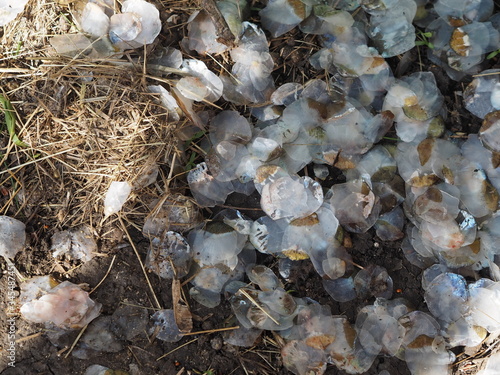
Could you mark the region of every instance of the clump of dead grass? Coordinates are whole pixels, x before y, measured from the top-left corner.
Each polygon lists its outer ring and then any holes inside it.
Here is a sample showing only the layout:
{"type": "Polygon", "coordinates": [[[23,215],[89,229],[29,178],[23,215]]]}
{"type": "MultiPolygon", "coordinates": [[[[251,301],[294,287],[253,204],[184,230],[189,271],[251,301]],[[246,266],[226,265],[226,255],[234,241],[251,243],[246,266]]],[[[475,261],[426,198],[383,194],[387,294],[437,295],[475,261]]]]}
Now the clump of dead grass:
{"type": "MultiPolygon", "coordinates": [[[[147,85],[158,83],[147,79],[142,61],[149,51],[129,54],[119,61],[112,60],[68,59],[55,55],[47,42],[50,36],[67,32],[71,27],[71,9],[52,2],[32,1],[21,16],[4,28],[0,50],[0,81],[3,95],[13,104],[17,119],[16,133],[29,147],[14,146],[6,131],[0,134],[0,214],[18,217],[35,230],[35,243],[47,230],[79,226],[85,224],[92,226],[98,234],[103,235],[103,196],[113,180],[134,182],[143,171],[155,163],[160,165],[160,178],[154,186],[134,191],[126,207],[127,221],[137,228],[141,228],[149,206],[154,199],[169,192],[169,169],[172,158],[183,160],[174,132],[186,123],[169,123],[166,111],[147,90],[147,85]]],[[[169,6],[169,2],[162,2],[161,6],[169,6]]]]}
{"type": "Polygon", "coordinates": [[[488,360],[490,356],[499,352],[500,350],[500,331],[489,333],[489,335],[482,343],[474,347],[467,348],[461,353],[457,355],[457,359],[453,365],[454,374],[468,375],[472,375],[485,368],[488,360]]]}

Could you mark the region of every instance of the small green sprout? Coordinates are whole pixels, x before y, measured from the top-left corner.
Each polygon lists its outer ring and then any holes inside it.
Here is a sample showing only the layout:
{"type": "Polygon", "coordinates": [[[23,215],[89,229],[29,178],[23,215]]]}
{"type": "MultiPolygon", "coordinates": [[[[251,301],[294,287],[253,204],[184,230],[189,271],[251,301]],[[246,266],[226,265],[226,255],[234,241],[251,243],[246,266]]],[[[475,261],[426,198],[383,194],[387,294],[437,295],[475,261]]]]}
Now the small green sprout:
{"type": "Polygon", "coordinates": [[[12,105],[10,101],[4,96],[0,94],[0,106],[1,106],[0,110],[2,110],[5,118],[5,122],[9,135],[13,142],[15,144],[22,147],[28,147],[28,145],[20,140],[15,131],[16,119],[14,110],[12,105]]]}
{"type": "Polygon", "coordinates": [[[195,141],[203,137],[206,133],[206,131],[205,130],[201,130],[197,132],[196,132],[190,139],[186,141],[186,147],[188,147],[195,141]]]}
{"type": "Polygon", "coordinates": [[[187,172],[194,168],[196,165],[195,161],[196,159],[199,155],[195,152],[191,152],[190,158],[189,159],[185,167],[185,171],[187,172]]]}
{"type": "MultiPolygon", "coordinates": [[[[187,149],[196,141],[200,139],[204,136],[205,136],[206,132],[205,130],[201,130],[197,132],[190,138],[190,139],[185,142],[185,148],[187,149]]],[[[196,165],[195,160],[198,158],[199,154],[192,150],[188,161],[185,167],[185,172],[189,171],[195,167],[196,165]]]]}
{"type": "Polygon", "coordinates": [[[488,54],[486,58],[488,59],[488,60],[493,58],[499,54],[500,53],[500,49],[498,49],[488,54]]]}
{"type": "Polygon", "coordinates": [[[16,51],[14,52],[14,56],[16,56],[20,54],[22,48],[24,43],[22,42],[24,41],[19,41],[17,45],[16,51]]]}
{"type": "Polygon", "coordinates": [[[424,45],[431,49],[434,49],[434,47],[433,43],[429,41],[429,37],[430,39],[433,35],[433,33],[431,32],[423,32],[419,30],[417,34],[417,38],[419,38],[419,40],[416,40],[415,43],[416,46],[424,46],[424,45]]]}
{"type": "Polygon", "coordinates": [[[396,141],[400,141],[400,139],[398,138],[388,137],[384,136],[383,139],[385,140],[396,141]]]}

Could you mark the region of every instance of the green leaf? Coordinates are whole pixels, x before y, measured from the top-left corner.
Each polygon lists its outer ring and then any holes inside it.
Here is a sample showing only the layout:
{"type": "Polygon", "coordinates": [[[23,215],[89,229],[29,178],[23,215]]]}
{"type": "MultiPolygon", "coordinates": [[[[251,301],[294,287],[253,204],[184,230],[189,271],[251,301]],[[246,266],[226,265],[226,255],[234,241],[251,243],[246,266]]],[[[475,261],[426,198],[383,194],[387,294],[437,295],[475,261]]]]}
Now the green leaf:
{"type": "Polygon", "coordinates": [[[30,146],[21,141],[15,132],[16,119],[14,110],[10,101],[2,95],[0,95],[0,104],[2,107],[4,113],[5,121],[9,135],[12,139],[13,143],[21,147],[28,147],[30,146]]]}
{"type": "Polygon", "coordinates": [[[493,58],[500,53],[500,50],[496,50],[494,51],[489,54],[488,54],[486,58],[488,59],[492,59],[493,58]]]}
{"type": "Polygon", "coordinates": [[[194,162],[198,155],[197,153],[193,152],[192,152],[190,156],[189,160],[186,165],[185,167],[185,171],[189,171],[195,167],[195,163],[194,162]]]}
{"type": "Polygon", "coordinates": [[[431,49],[434,49],[434,47],[433,43],[426,41],[415,41],[415,45],[418,46],[426,46],[431,49]]]}
{"type": "Polygon", "coordinates": [[[191,137],[191,138],[186,141],[185,142],[185,146],[186,148],[190,146],[193,142],[203,137],[206,133],[206,131],[205,130],[201,130],[197,132],[191,137]]]}

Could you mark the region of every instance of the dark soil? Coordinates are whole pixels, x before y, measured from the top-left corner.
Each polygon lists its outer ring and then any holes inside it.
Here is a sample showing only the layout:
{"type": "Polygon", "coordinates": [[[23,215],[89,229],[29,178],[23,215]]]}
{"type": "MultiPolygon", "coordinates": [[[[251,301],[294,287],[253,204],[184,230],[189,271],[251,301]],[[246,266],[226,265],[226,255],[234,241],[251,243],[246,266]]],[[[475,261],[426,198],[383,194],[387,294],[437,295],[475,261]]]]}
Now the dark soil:
{"type": "MultiPolygon", "coordinates": [[[[53,345],[41,327],[16,318],[17,337],[27,337],[39,333],[43,334],[18,343],[16,354],[16,367],[6,367],[6,356],[2,357],[2,374],[83,374],[90,364],[99,364],[115,369],[127,370],[132,374],[156,374],[175,375],[183,368],[194,373],[203,373],[211,369],[213,374],[289,374],[280,363],[279,348],[272,344],[275,340],[271,333],[264,334],[272,340],[263,339],[253,348],[239,348],[224,343],[222,333],[204,334],[187,336],[177,343],[168,343],[158,340],[150,342],[146,330],[129,340],[123,340],[124,349],[117,353],[90,352],[87,359],[77,359],[71,355],[67,358],[58,351],[72,344],[78,334],[77,330],[59,340],[57,346],[53,345]],[[161,360],[156,359],[177,348],[181,348],[161,360]],[[140,372],[133,372],[137,366],[140,372]]],[[[155,305],[134,252],[130,245],[107,251],[106,257],[97,257],[71,273],[70,281],[77,284],[85,283],[92,287],[96,286],[105,275],[115,255],[116,259],[107,277],[91,297],[102,304],[102,316],[111,316],[118,307],[128,306],[139,315],[147,311],[147,316],[153,314],[155,305]]],[[[352,250],[353,260],[360,265],[376,264],[386,266],[394,281],[395,296],[407,298],[416,308],[425,310],[419,280],[420,270],[407,262],[399,249],[398,243],[381,242],[370,232],[362,235],[352,235],[352,250]]],[[[285,285],[286,290],[293,290],[295,296],[307,296],[322,304],[331,306],[333,314],[346,315],[353,323],[358,309],[371,301],[354,301],[347,303],[336,303],[326,294],[321,285],[321,280],[309,261],[302,261],[300,272],[294,272],[285,285]]],[[[191,311],[194,316],[193,332],[215,329],[231,324],[231,308],[226,300],[216,309],[209,309],[190,300],[191,311]]],[[[368,374],[377,374],[384,369],[393,374],[409,375],[405,363],[395,358],[378,357],[368,374]]],[[[171,283],[149,274],[152,284],[161,305],[166,307],[171,306],[171,283]]],[[[146,255],[149,244],[138,234],[134,236],[142,260],[146,255]]],[[[35,258],[30,260],[33,265],[43,264],[50,253],[30,250],[35,258]]],[[[270,266],[277,264],[274,257],[265,257],[262,262],[270,266]]],[[[2,315],[0,325],[1,332],[6,332],[7,326],[6,318],[2,315]]],[[[332,366],[325,374],[345,374],[332,366]]],[[[0,279],[1,287],[6,289],[7,277],[0,279]]],[[[1,304],[6,306],[3,294],[1,304]]]]}

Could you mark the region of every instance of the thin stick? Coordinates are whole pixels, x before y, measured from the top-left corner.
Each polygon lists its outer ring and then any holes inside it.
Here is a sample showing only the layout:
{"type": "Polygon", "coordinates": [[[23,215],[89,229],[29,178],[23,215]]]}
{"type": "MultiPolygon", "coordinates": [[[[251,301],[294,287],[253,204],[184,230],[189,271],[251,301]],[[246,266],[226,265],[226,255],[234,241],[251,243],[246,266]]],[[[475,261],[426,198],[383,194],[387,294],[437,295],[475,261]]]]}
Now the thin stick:
{"type": "Polygon", "coordinates": [[[366,269],[362,266],[354,262],[355,261],[343,260],[345,261],[352,264],[353,265],[357,267],[362,270],[366,269]]]}
{"type": "Polygon", "coordinates": [[[240,358],[240,363],[242,367],[243,368],[246,375],[250,375],[249,374],[242,360],[240,358]]]}
{"type": "Polygon", "coordinates": [[[480,77],[485,76],[496,75],[500,73],[498,72],[492,72],[488,73],[480,73],[472,76],[475,77],[480,77]]]}
{"type": "Polygon", "coordinates": [[[158,300],[156,296],[155,292],[149,279],[143,263],[138,252],[136,247],[123,221],[121,215],[117,215],[120,222],[135,253],[140,265],[147,282],[156,304],[159,309],[162,309],[161,305],[158,300]]]}
{"type": "Polygon", "coordinates": [[[240,326],[236,326],[234,327],[229,327],[216,329],[210,330],[199,331],[195,332],[183,333],[184,336],[187,336],[199,334],[209,334],[217,332],[227,331],[231,330],[235,330],[240,328],[240,326]]]}
{"type": "Polygon", "coordinates": [[[214,23],[216,28],[218,37],[217,42],[224,44],[231,48],[235,46],[235,37],[230,30],[228,25],[219,9],[216,4],[215,0],[201,0],[201,6],[207,13],[214,23]]]}
{"type": "Polygon", "coordinates": [[[171,163],[171,167],[167,178],[167,188],[172,178],[173,172],[176,160],[176,155],[177,155],[174,151],[171,163]]]}
{"type": "Polygon", "coordinates": [[[243,85],[243,83],[239,80],[229,71],[218,61],[210,54],[208,53],[205,54],[207,55],[227,73],[233,78],[238,85],[243,85]]]}
{"type": "Polygon", "coordinates": [[[155,360],[158,361],[164,358],[178,350],[200,339],[198,338],[196,338],[182,345],[181,345],[165,354],[160,357],[155,360]]]}
{"type": "Polygon", "coordinates": [[[68,358],[69,354],[71,353],[74,348],[85,331],[88,326],[88,324],[84,326],[79,333],[72,345],[69,349],[67,353],[65,354],[64,358],[68,358]]]}
{"type": "MultiPolygon", "coordinates": [[[[260,353],[257,351],[253,351],[251,352],[256,354],[263,359],[272,370],[277,371],[275,367],[273,367],[269,361],[260,353]]],[[[276,353],[275,351],[274,353],[276,353]]]]}
{"type": "Polygon", "coordinates": [[[91,294],[102,284],[109,274],[113,266],[114,262],[116,258],[116,255],[114,255],[109,267],[106,273],[101,280],[89,293],[89,295],[91,294]]]}
{"type": "Polygon", "coordinates": [[[38,332],[24,337],[22,337],[16,340],[16,344],[17,343],[23,342],[40,336],[44,333],[40,332],[38,332]]]}
{"type": "Polygon", "coordinates": [[[121,305],[129,306],[144,309],[157,311],[162,309],[160,309],[155,307],[148,307],[134,304],[125,302],[120,302],[121,305]]]}
{"type": "Polygon", "coordinates": [[[133,347],[129,346],[127,348],[130,352],[134,358],[137,363],[138,363],[141,368],[142,366],[142,365],[139,359],[136,355],[132,349],[132,348],[133,347]]]}
{"type": "Polygon", "coordinates": [[[68,350],[68,348],[66,345],[65,347],[56,352],[57,357],[60,357],[62,354],[63,353],[67,350],[68,350]]]}
{"type": "Polygon", "coordinates": [[[217,205],[223,208],[227,208],[239,210],[254,211],[262,211],[262,208],[258,208],[242,207],[226,205],[217,205]]]}
{"type": "Polygon", "coordinates": [[[0,73],[32,73],[33,71],[33,69],[15,68],[0,68],[0,73]]]}
{"type": "Polygon", "coordinates": [[[187,279],[183,282],[181,283],[181,287],[185,286],[187,284],[191,281],[197,276],[199,272],[196,272],[196,273],[187,279]]]}
{"type": "Polygon", "coordinates": [[[185,89],[185,92],[189,93],[198,98],[198,101],[201,101],[216,108],[220,110],[223,110],[223,108],[202,97],[196,93],[192,91],[185,89]]]}
{"type": "Polygon", "coordinates": [[[77,148],[69,148],[71,149],[64,150],[51,155],[49,155],[33,160],[30,161],[11,168],[0,171],[0,175],[4,174],[5,173],[19,169],[24,167],[44,160],[75,150],[77,148]]]}
{"type": "Polygon", "coordinates": [[[254,298],[243,289],[239,289],[239,293],[240,292],[247,298],[258,308],[269,318],[276,324],[279,325],[281,324],[276,320],[266,311],[256,302],[254,298]]]}

